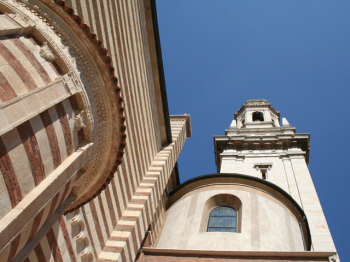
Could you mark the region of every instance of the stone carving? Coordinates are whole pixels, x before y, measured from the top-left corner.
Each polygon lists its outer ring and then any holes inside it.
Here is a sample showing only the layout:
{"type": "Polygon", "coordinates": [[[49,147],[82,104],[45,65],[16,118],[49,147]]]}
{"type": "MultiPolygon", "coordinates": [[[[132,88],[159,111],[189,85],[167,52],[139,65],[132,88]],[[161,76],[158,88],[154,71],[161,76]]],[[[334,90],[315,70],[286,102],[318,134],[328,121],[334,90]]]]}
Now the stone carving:
{"type": "Polygon", "coordinates": [[[77,131],[78,131],[82,128],[86,127],[85,118],[84,119],[85,111],[86,110],[81,110],[83,111],[78,112],[75,117],[74,119],[74,123],[77,131]]]}
{"type": "Polygon", "coordinates": [[[40,56],[49,61],[53,61],[57,59],[57,55],[56,57],[54,54],[49,47],[47,43],[48,42],[44,42],[39,52],[40,56]]]}
{"type": "Polygon", "coordinates": [[[62,78],[67,88],[72,95],[78,92],[79,92],[79,86],[78,88],[79,82],[78,80],[77,80],[72,72],[69,72],[69,73],[63,76],[62,78]]]}
{"type": "Polygon", "coordinates": [[[93,261],[94,256],[93,255],[93,251],[88,238],[86,238],[84,239],[85,243],[85,247],[86,246],[84,250],[80,253],[82,261],[84,261],[88,262],[93,261]]]}
{"type": "Polygon", "coordinates": [[[339,261],[338,256],[337,254],[334,255],[329,257],[329,262],[338,262],[339,261]]]}
{"type": "Polygon", "coordinates": [[[90,244],[90,240],[87,232],[83,215],[80,209],[75,210],[75,216],[71,219],[72,233],[74,234],[74,238],[77,244],[76,246],[76,250],[77,254],[81,256],[82,261],[93,261],[93,252],[92,248],[90,244]]]}

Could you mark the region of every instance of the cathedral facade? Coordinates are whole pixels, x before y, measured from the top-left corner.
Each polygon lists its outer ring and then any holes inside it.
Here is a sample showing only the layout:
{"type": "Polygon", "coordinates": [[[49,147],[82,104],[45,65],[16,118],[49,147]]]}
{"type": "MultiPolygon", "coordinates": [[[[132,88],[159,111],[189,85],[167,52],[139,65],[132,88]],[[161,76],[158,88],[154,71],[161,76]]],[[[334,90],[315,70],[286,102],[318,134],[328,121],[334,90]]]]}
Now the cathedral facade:
{"type": "Polygon", "coordinates": [[[337,261],[336,251],[307,167],[310,135],[297,133],[284,119],[281,126],[279,112],[264,100],[247,101],[237,113],[225,136],[214,138],[215,152],[218,173],[195,178],[180,185],[177,160],[187,137],[191,137],[190,115],[169,115],[155,4],[155,0],[0,0],[0,261],[48,262],[53,261],[210,261],[214,260],[245,261],[256,259],[263,261],[337,261]]]}

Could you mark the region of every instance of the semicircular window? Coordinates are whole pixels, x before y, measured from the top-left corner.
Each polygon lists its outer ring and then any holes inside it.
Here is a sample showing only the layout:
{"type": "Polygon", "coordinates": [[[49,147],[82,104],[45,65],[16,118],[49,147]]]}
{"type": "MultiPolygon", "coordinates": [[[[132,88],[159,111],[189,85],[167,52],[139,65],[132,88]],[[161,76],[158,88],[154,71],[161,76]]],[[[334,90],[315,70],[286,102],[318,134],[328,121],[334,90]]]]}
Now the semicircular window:
{"type": "Polygon", "coordinates": [[[237,224],[237,212],[234,208],[226,206],[220,206],[213,209],[210,214],[209,219],[208,225],[207,232],[236,232],[237,224]]]}

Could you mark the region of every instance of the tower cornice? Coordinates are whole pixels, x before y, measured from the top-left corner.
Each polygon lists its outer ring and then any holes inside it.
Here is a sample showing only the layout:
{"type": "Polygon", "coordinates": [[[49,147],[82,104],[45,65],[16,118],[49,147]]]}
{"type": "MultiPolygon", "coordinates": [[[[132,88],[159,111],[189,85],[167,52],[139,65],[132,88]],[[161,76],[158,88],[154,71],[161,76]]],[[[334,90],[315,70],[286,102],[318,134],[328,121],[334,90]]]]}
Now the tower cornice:
{"type": "Polygon", "coordinates": [[[218,171],[221,167],[221,159],[223,154],[228,155],[241,153],[243,150],[247,155],[249,152],[266,151],[272,152],[275,150],[278,154],[282,153],[290,155],[294,151],[300,151],[295,153],[299,154],[297,155],[303,154],[307,163],[309,162],[309,153],[310,149],[309,146],[310,134],[306,133],[294,134],[296,133],[285,134],[281,134],[261,135],[241,134],[233,136],[214,136],[215,158],[218,171]]]}

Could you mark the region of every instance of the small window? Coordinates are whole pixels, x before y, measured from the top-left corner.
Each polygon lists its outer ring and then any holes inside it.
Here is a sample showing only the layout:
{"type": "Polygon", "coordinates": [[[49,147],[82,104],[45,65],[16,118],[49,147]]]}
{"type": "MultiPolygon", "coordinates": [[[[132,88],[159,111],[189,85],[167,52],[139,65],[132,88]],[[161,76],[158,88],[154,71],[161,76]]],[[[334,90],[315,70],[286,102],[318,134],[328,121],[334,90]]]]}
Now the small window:
{"type": "Polygon", "coordinates": [[[256,163],[258,164],[254,164],[254,169],[255,167],[258,172],[259,170],[261,174],[261,178],[265,180],[269,179],[268,178],[268,173],[269,171],[272,167],[272,163],[256,163]]]}
{"type": "Polygon", "coordinates": [[[253,122],[256,121],[264,121],[264,117],[262,112],[254,112],[253,115],[253,122]]]}
{"type": "Polygon", "coordinates": [[[221,206],[214,208],[211,212],[209,217],[209,221],[208,225],[207,232],[238,232],[236,231],[237,225],[237,212],[234,208],[226,206],[221,206]]]}

